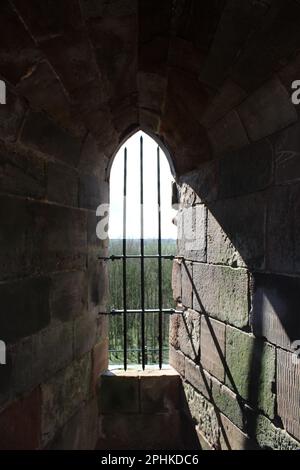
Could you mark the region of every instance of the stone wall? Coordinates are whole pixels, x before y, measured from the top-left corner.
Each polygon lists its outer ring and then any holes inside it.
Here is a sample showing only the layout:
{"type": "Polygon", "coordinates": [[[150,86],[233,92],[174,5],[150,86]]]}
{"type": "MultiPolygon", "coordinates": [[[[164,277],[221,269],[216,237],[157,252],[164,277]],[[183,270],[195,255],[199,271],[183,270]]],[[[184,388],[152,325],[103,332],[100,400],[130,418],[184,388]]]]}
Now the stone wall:
{"type": "MultiPolygon", "coordinates": [[[[171,363],[183,376],[191,414],[203,445],[210,448],[225,448],[242,449],[259,447],[277,449],[300,449],[299,404],[300,361],[293,352],[293,342],[300,339],[299,302],[299,232],[300,126],[296,107],[292,103],[283,81],[274,77],[212,125],[209,132],[214,155],[213,160],[182,176],[179,181],[181,202],[178,218],[178,253],[183,259],[174,263],[173,276],[174,298],[181,300],[186,310],[183,316],[173,317],[171,325],[171,363]]],[[[282,71],[281,78],[285,76],[290,67],[282,71]]]]}
{"type": "Polygon", "coordinates": [[[7,346],[7,365],[0,365],[0,449],[77,448],[94,448],[97,438],[97,402],[95,398],[95,379],[107,367],[108,359],[107,319],[97,314],[106,300],[106,271],[97,258],[106,252],[107,246],[96,239],[96,207],[108,199],[108,184],[104,181],[106,161],[90,135],[81,136],[66,129],[43,112],[30,109],[26,101],[18,97],[13,87],[8,87],[7,105],[0,107],[0,206],[1,210],[0,241],[1,245],[0,256],[1,273],[0,286],[1,309],[0,318],[0,338],[7,346]]]}

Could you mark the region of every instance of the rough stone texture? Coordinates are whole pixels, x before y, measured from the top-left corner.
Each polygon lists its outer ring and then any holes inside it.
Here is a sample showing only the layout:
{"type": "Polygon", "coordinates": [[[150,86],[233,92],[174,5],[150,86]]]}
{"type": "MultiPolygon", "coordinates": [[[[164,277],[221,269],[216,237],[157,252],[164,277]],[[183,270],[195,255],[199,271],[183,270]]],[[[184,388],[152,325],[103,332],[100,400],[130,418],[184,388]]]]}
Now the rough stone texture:
{"type": "Polygon", "coordinates": [[[56,158],[75,167],[78,163],[80,154],[80,141],[66,132],[58,126],[45,115],[42,113],[29,113],[28,117],[27,117],[22,131],[21,140],[24,144],[45,154],[56,158]]]}
{"type": "Polygon", "coordinates": [[[99,427],[99,437],[97,449],[141,449],[145,450],[158,449],[184,449],[182,430],[183,421],[181,397],[182,387],[180,376],[172,368],[162,370],[152,369],[129,371],[116,370],[114,374],[103,374],[100,380],[99,395],[100,412],[99,427]]]}
{"type": "Polygon", "coordinates": [[[221,414],[221,421],[220,444],[221,450],[254,450],[256,446],[249,438],[246,434],[245,434],[237,427],[225,416],[221,414]]]}
{"type": "Polygon", "coordinates": [[[39,388],[37,388],[24,398],[13,403],[10,406],[0,413],[0,436],[1,434],[0,447],[1,450],[29,450],[38,449],[40,445],[41,435],[40,436],[41,422],[41,393],[39,388]]]}
{"type": "Polygon", "coordinates": [[[0,167],[1,171],[0,182],[0,187],[2,192],[40,199],[45,198],[46,188],[46,178],[45,163],[42,158],[40,158],[31,153],[17,152],[12,150],[8,147],[0,145],[0,167]]]}
{"type": "Polygon", "coordinates": [[[47,382],[42,385],[42,441],[43,445],[47,444],[53,438],[55,434],[74,413],[78,409],[80,404],[88,399],[90,394],[91,376],[91,354],[87,354],[79,360],[74,362],[65,369],[61,371],[47,382]]]}
{"type": "Polygon", "coordinates": [[[208,399],[212,398],[211,397],[211,376],[203,369],[202,365],[196,364],[192,361],[186,357],[185,360],[185,379],[197,390],[208,399]]]}
{"type": "Polygon", "coordinates": [[[215,407],[216,407],[240,429],[244,429],[244,411],[242,402],[234,392],[214,378],[212,378],[211,385],[212,383],[211,395],[212,401],[215,407]]]}
{"type": "Polygon", "coordinates": [[[96,398],[81,407],[79,411],[75,414],[72,417],[59,432],[51,443],[46,448],[50,450],[59,450],[63,449],[68,450],[91,450],[95,449],[98,437],[98,411],[96,398]]]}
{"type": "Polygon", "coordinates": [[[297,120],[297,114],[295,108],[289,98],[287,91],[278,79],[274,79],[268,82],[254,93],[239,106],[238,111],[241,118],[245,126],[249,136],[252,141],[256,141],[277,131],[289,125],[297,120]]]}
{"type": "Polygon", "coordinates": [[[157,371],[147,371],[140,375],[140,407],[142,413],[149,413],[151,414],[156,413],[171,412],[180,408],[180,402],[181,380],[179,375],[173,370],[163,370],[158,373],[157,371]]]}
{"type": "Polygon", "coordinates": [[[255,437],[260,447],[260,448],[268,450],[300,450],[300,444],[295,440],[291,437],[283,430],[275,427],[269,419],[262,415],[259,415],[256,420],[256,424],[255,437]]]}
{"type": "Polygon", "coordinates": [[[173,261],[172,270],[172,286],[173,298],[176,303],[181,301],[182,294],[181,271],[181,263],[180,263],[176,260],[173,261]]]}
{"type": "MultiPolygon", "coordinates": [[[[283,328],[298,330],[292,320],[285,321],[295,294],[282,292],[300,272],[299,165],[299,108],[291,100],[291,84],[299,75],[299,20],[300,6],[298,1],[182,2],[139,0],[62,2],[58,9],[54,2],[17,1],[0,3],[0,47],[1,79],[7,83],[7,105],[0,107],[0,212],[1,220],[0,235],[1,299],[7,300],[8,283],[37,285],[43,278],[50,286],[34,292],[26,305],[31,310],[33,323],[19,320],[8,349],[8,365],[0,370],[0,404],[7,410],[14,399],[20,399],[72,363],[75,357],[88,350],[95,363],[94,378],[107,361],[107,319],[89,320],[107,305],[107,270],[96,257],[107,252],[107,244],[95,240],[96,215],[92,212],[97,204],[108,201],[107,166],[115,151],[135,129],[143,128],[155,136],[171,151],[178,184],[182,184],[181,202],[192,223],[186,232],[198,231],[196,250],[188,244],[186,254],[197,262],[246,268],[253,273],[290,276],[290,280],[272,279],[272,300],[278,302],[280,326],[274,319],[274,304],[257,307],[271,290],[265,279],[254,294],[253,325],[256,334],[287,348],[283,328]],[[198,219],[193,216],[196,206],[201,207],[198,219]],[[39,294],[44,296],[40,303],[35,300],[39,294]]],[[[219,266],[193,267],[192,272],[197,289],[213,317],[249,331],[248,315],[249,305],[248,272],[219,266]]],[[[88,435],[83,408],[80,403],[59,425],[52,447],[86,447],[88,435]]],[[[265,418],[257,417],[258,431],[247,429],[263,448],[296,448],[295,441],[265,418]]],[[[190,436],[198,433],[213,448],[227,446],[220,433],[220,416],[216,427],[211,406],[201,401],[202,421],[190,428],[190,436]]],[[[170,360],[184,376],[185,372],[195,387],[201,387],[197,368],[179,351],[171,347],[170,360]]],[[[9,295],[9,313],[17,320],[21,316],[20,297],[28,295],[18,289],[14,298],[9,295]]],[[[239,441],[242,435],[224,419],[229,441],[239,441]]],[[[271,401],[269,390],[267,403],[250,403],[268,414],[271,401]]],[[[255,343],[261,345],[273,359],[273,348],[258,338],[255,343]]],[[[172,344],[179,348],[175,321],[172,344]]],[[[230,370],[240,371],[232,353],[230,370]]],[[[281,398],[284,419],[290,416],[281,398]]],[[[201,302],[193,295],[194,306],[187,301],[193,309],[201,302]]],[[[286,376],[294,374],[287,361],[286,376]]],[[[13,415],[13,426],[22,416],[13,415]]],[[[251,348],[252,341],[245,340],[245,348],[251,348]]],[[[272,382],[268,370],[264,377],[272,382]]]]}
{"type": "Polygon", "coordinates": [[[193,308],[198,311],[208,314],[222,321],[226,321],[240,328],[248,324],[248,301],[247,297],[248,287],[248,277],[247,272],[243,269],[231,269],[233,268],[193,263],[193,280],[194,284],[193,301],[193,308]]]}
{"type": "Polygon", "coordinates": [[[218,447],[219,435],[219,430],[218,419],[213,406],[189,384],[185,383],[184,386],[184,391],[188,405],[190,413],[192,417],[198,424],[198,428],[204,436],[209,443],[214,447],[218,447]]]}
{"type": "Polygon", "coordinates": [[[220,182],[219,199],[229,198],[262,190],[269,186],[272,182],[273,164],[273,150],[270,142],[266,139],[248,146],[239,151],[228,153],[225,157],[220,160],[219,172],[220,182]],[[246,173],[247,178],[244,177],[246,173]]]}
{"type": "Polygon", "coordinates": [[[181,421],[179,413],[174,412],[170,415],[166,413],[158,414],[126,414],[104,415],[100,417],[100,437],[96,449],[105,451],[108,447],[112,450],[160,450],[182,449],[182,442],[180,434],[181,421]],[[147,422],[147,433],[145,433],[145,422],[147,422]]]}
{"type": "Polygon", "coordinates": [[[101,414],[119,413],[137,413],[139,410],[139,379],[137,371],[131,371],[129,370],[125,373],[121,374],[117,372],[107,372],[100,377],[98,386],[99,408],[101,414]]]}
{"type": "Polygon", "coordinates": [[[83,271],[70,272],[56,273],[51,275],[50,294],[50,310],[52,317],[61,321],[68,321],[83,315],[87,309],[87,274],[83,271]]]}
{"type": "Polygon", "coordinates": [[[67,167],[65,167],[56,163],[49,162],[47,170],[47,200],[57,202],[63,205],[69,206],[78,207],[78,186],[79,184],[78,175],[76,171],[67,167]]]}
{"type": "Polygon", "coordinates": [[[212,143],[213,151],[214,156],[216,157],[230,151],[239,149],[245,146],[249,143],[247,135],[245,130],[236,111],[232,111],[223,118],[216,123],[213,127],[209,129],[208,134],[210,139],[212,143]]]}
{"type": "Polygon", "coordinates": [[[277,391],[278,413],[282,420],[285,429],[298,440],[300,439],[300,420],[299,397],[300,375],[299,344],[298,343],[295,354],[292,354],[282,350],[278,350],[277,355],[277,391]]]}
{"type": "Polygon", "coordinates": [[[300,279],[289,276],[253,273],[253,277],[254,285],[252,295],[252,304],[251,321],[255,336],[265,337],[270,342],[286,349],[292,350],[292,343],[300,338],[300,324],[298,312],[298,300],[300,284],[300,279]]]}
{"type": "Polygon", "coordinates": [[[178,254],[183,256],[187,259],[202,261],[206,261],[206,222],[207,212],[204,205],[198,205],[185,208],[180,212],[178,214],[178,254]]]}
{"type": "Polygon", "coordinates": [[[192,310],[186,310],[182,315],[179,320],[178,337],[178,347],[185,355],[189,357],[193,360],[197,362],[199,359],[200,333],[200,325],[201,317],[199,313],[192,310]]]}
{"type": "Polygon", "coordinates": [[[204,369],[223,382],[225,378],[225,372],[224,368],[225,362],[225,324],[214,320],[203,314],[201,321],[201,364],[204,369]]]}
{"type": "Polygon", "coordinates": [[[239,265],[245,265],[257,269],[262,269],[264,265],[265,252],[264,248],[265,228],[265,213],[266,197],[261,193],[255,193],[243,197],[221,200],[213,204],[209,204],[208,219],[208,241],[207,246],[208,258],[208,262],[215,263],[229,264],[234,266],[239,265]]]}
{"type": "Polygon", "coordinates": [[[184,307],[188,308],[192,308],[193,302],[192,297],[193,299],[193,292],[192,277],[193,279],[192,270],[192,263],[184,261],[181,264],[181,300],[184,307]]]}
{"type": "Polygon", "coordinates": [[[253,405],[264,411],[270,418],[274,418],[275,395],[273,390],[273,386],[275,379],[275,348],[248,334],[228,326],[226,330],[226,360],[227,364],[226,383],[230,388],[246,400],[250,401],[253,405]]]}
{"type": "Polygon", "coordinates": [[[217,198],[218,190],[218,160],[213,160],[213,161],[202,164],[200,168],[196,171],[188,173],[180,178],[180,182],[183,188],[186,186],[186,190],[181,191],[182,204],[192,204],[204,202],[212,202],[217,198]]]}
{"type": "Polygon", "coordinates": [[[42,278],[31,279],[20,281],[4,283],[0,285],[1,310],[0,319],[0,323],[1,339],[8,344],[35,333],[46,327],[50,323],[49,300],[49,280],[46,278],[42,278]]]}
{"type": "Polygon", "coordinates": [[[170,345],[169,352],[169,363],[183,378],[185,375],[185,356],[179,351],[178,351],[171,346],[170,345]]]}

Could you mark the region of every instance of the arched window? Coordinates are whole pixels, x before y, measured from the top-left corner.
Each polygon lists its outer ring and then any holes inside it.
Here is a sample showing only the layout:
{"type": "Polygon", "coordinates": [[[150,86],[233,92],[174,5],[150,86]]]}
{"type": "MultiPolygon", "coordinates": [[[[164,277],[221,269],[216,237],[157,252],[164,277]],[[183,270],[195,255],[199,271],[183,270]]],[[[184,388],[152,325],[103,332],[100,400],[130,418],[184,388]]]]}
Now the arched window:
{"type": "Polygon", "coordinates": [[[148,135],[140,131],[133,135],[118,151],[113,161],[110,171],[110,209],[109,228],[110,246],[109,269],[110,291],[110,364],[124,364],[125,369],[130,365],[141,364],[144,369],[147,364],[156,364],[161,367],[168,362],[169,315],[174,312],[174,304],[172,298],[171,277],[172,263],[176,250],[177,231],[172,221],[177,212],[172,207],[172,184],[173,178],[169,161],[163,149],[148,135]]]}

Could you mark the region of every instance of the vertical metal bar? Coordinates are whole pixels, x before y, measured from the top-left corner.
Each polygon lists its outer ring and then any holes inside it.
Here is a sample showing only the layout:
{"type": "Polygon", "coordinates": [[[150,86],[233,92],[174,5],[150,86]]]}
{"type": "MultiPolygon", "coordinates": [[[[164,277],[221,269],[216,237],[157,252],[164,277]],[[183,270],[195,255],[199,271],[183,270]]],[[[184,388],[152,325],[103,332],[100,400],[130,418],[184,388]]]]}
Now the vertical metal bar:
{"type": "Polygon", "coordinates": [[[142,368],[145,369],[145,309],[144,286],[144,209],[143,205],[144,203],[143,180],[143,138],[141,135],[140,142],[140,230],[141,236],[140,240],[141,256],[141,308],[142,312],[141,317],[141,327],[142,349],[142,368]]]}
{"type": "Polygon", "coordinates": [[[123,318],[123,345],[124,349],[123,353],[124,361],[124,369],[127,370],[127,283],[126,248],[127,248],[126,243],[126,238],[127,232],[126,234],[127,211],[127,179],[127,148],[125,148],[124,153],[124,175],[123,198],[123,311],[124,309],[123,318]]]}
{"type": "Polygon", "coordinates": [[[158,217],[158,289],[159,297],[158,295],[159,307],[159,337],[158,335],[159,343],[159,368],[162,369],[163,357],[163,347],[162,314],[162,306],[163,308],[162,301],[162,260],[161,255],[162,257],[161,240],[161,198],[160,175],[160,150],[157,146],[157,195],[158,217]]]}

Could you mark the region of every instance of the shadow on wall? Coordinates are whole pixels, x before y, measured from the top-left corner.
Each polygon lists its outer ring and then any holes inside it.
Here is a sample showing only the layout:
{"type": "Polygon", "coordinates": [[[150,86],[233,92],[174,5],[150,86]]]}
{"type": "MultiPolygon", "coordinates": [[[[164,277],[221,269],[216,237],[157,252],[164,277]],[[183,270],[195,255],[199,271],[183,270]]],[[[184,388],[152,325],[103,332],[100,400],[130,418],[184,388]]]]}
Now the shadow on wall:
{"type": "MultiPolygon", "coordinates": [[[[178,216],[179,233],[185,226],[184,236],[178,242],[178,251],[184,258],[181,263],[182,289],[182,303],[187,310],[182,319],[177,321],[186,329],[185,341],[190,341],[189,347],[175,341],[173,346],[184,353],[186,381],[203,395],[213,407],[213,414],[219,430],[217,438],[211,437],[210,444],[216,448],[256,448],[297,448],[298,443],[293,438],[300,440],[299,407],[295,394],[300,375],[299,364],[291,367],[296,342],[300,339],[300,318],[298,314],[300,279],[298,275],[296,234],[299,223],[298,199],[299,185],[277,186],[274,180],[274,171],[276,155],[276,143],[265,139],[258,143],[250,145],[241,151],[232,153],[220,160],[207,163],[198,171],[180,178],[182,209],[178,216]],[[192,328],[186,317],[198,313],[199,319],[193,319],[192,328]],[[196,246],[186,244],[186,238],[195,238],[196,246]],[[199,325],[199,334],[194,334],[199,325]]],[[[187,390],[188,402],[193,402],[193,391],[187,390]]],[[[192,417],[199,425],[196,409],[192,417]]]]}

